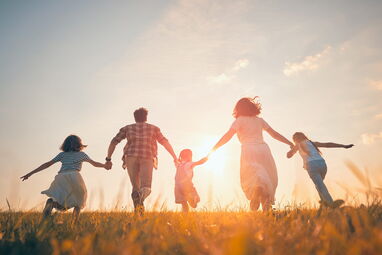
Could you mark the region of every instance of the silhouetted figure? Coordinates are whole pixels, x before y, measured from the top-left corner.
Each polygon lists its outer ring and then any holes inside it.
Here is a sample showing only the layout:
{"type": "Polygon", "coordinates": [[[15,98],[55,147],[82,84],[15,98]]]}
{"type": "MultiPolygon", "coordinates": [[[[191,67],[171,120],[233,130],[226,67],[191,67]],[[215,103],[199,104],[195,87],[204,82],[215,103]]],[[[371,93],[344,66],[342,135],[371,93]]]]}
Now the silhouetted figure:
{"type": "Polygon", "coordinates": [[[157,141],[170,153],[176,164],[177,158],[170,143],[162,134],[160,130],[157,126],[147,123],[147,119],[148,111],[144,108],[139,108],[134,113],[135,123],[121,128],[117,135],[112,140],[109,146],[106,159],[108,165],[111,167],[111,158],[117,144],[121,142],[123,139],[127,139],[127,143],[124,149],[124,162],[123,164],[127,169],[132,186],[132,192],[131,196],[134,204],[135,212],[138,213],[143,214],[144,210],[144,201],[151,192],[152,176],[153,168],[157,168],[157,141]]]}

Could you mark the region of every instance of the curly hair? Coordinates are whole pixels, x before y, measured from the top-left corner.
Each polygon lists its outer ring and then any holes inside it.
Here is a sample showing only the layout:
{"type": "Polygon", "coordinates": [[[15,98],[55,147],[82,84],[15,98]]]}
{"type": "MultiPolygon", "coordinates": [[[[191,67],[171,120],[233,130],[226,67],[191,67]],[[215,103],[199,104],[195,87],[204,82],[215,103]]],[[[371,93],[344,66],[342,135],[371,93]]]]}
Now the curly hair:
{"type": "Polygon", "coordinates": [[[237,102],[233,111],[233,115],[236,119],[237,118],[241,116],[256,116],[260,114],[261,112],[261,105],[257,100],[258,97],[257,96],[253,98],[248,97],[242,98],[237,102]]]}
{"type": "Polygon", "coordinates": [[[85,148],[88,145],[83,145],[82,142],[81,138],[75,135],[69,135],[64,141],[60,148],[60,150],[64,151],[65,152],[78,152],[85,148]]]}

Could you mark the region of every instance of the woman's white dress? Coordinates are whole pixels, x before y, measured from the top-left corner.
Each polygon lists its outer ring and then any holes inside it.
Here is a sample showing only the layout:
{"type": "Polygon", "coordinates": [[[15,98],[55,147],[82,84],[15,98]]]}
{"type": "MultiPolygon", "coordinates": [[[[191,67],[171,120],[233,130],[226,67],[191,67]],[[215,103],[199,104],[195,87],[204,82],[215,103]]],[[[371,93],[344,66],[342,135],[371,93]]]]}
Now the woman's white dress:
{"type": "Polygon", "coordinates": [[[231,127],[236,133],[241,144],[241,151],[240,172],[241,186],[248,200],[251,200],[255,198],[257,189],[260,188],[264,191],[273,204],[274,202],[275,193],[278,183],[277,168],[269,147],[263,140],[263,130],[268,130],[270,127],[263,119],[258,117],[240,116],[234,122],[231,127]]]}

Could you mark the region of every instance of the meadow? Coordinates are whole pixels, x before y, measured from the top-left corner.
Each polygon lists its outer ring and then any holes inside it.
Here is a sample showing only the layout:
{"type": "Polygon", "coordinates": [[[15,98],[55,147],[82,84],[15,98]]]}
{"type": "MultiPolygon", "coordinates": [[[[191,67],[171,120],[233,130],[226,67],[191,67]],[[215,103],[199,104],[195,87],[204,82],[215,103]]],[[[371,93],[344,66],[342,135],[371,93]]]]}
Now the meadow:
{"type": "Polygon", "coordinates": [[[347,206],[337,209],[310,209],[296,208],[266,213],[262,212],[231,212],[227,211],[207,212],[192,212],[187,214],[176,212],[148,212],[142,217],[136,217],[131,212],[88,212],[81,214],[78,224],[71,224],[71,214],[67,213],[54,214],[51,219],[41,222],[41,214],[36,212],[0,212],[0,254],[166,254],[276,254],[382,254],[382,205],[378,201],[366,206],[351,207],[347,206]]]}

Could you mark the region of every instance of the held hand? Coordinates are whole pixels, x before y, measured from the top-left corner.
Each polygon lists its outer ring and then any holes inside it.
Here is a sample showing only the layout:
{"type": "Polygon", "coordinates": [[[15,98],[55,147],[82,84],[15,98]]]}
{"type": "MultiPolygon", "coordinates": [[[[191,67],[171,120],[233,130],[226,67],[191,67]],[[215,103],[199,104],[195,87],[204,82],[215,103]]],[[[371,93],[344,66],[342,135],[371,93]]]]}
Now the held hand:
{"type": "Polygon", "coordinates": [[[28,179],[31,175],[27,174],[19,178],[23,180],[21,181],[24,181],[28,179]]]}
{"type": "Polygon", "coordinates": [[[287,152],[287,157],[288,159],[292,157],[293,155],[293,151],[291,150],[287,152]]]}
{"type": "Polygon", "coordinates": [[[105,164],[105,168],[106,170],[110,170],[112,167],[112,162],[110,161],[106,161],[105,164]]]}
{"type": "Polygon", "coordinates": [[[352,148],[354,145],[355,144],[351,144],[347,145],[344,145],[344,148],[349,149],[347,148],[352,148]]]}
{"type": "Polygon", "coordinates": [[[175,167],[178,167],[179,163],[179,159],[175,158],[174,157],[174,162],[173,160],[175,167]]]}

